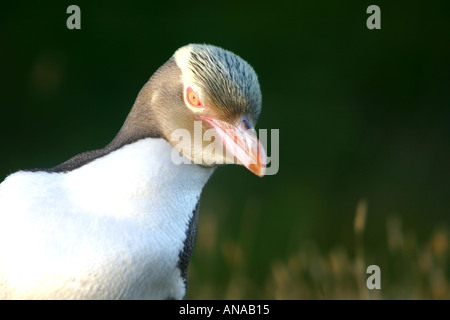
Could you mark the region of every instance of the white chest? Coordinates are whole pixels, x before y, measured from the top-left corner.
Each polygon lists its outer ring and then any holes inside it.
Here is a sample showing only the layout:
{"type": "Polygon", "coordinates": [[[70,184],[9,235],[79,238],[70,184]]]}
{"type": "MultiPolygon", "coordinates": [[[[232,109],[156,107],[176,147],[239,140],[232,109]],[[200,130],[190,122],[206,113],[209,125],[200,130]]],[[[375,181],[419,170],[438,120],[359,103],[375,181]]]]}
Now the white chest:
{"type": "Polygon", "coordinates": [[[0,186],[0,294],[7,298],[161,298],[181,298],[184,294],[184,286],[177,263],[186,235],[188,225],[203,188],[213,170],[190,164],[175,165],[170,158],[172,147],[165,140],[148,138],[132,143],[69,173],[19,172],[8,177],[0,186]]]}

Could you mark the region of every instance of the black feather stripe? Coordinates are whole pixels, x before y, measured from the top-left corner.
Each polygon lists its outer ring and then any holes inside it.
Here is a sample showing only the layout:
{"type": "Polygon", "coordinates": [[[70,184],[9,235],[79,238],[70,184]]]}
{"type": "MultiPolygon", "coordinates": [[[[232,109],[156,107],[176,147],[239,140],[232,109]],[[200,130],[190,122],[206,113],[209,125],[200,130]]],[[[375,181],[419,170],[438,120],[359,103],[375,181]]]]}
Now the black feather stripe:
{"type": "Polygon", "coordinates": [[[198,229],[198,221],[199,199],[196,205],[191,216],[186,233],[186,238],[184,241],[183,249],[180,251],[179,256],[178,267],[180,270],[182,279],[183,279],[186,288],[187,288],[188,278],[188,266],[193,248],[195,243],[196,238],[198,229]]]}

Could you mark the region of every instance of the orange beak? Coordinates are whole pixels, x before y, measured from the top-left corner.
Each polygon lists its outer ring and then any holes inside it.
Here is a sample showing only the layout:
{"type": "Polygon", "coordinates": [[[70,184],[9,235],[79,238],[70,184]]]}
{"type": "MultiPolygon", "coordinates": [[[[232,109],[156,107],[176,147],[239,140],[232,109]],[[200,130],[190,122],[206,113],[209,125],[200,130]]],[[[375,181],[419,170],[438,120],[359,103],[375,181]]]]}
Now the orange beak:
{"type": "Polygon", "coordinates": [[[209,123],[214,129],[221,139],[227,151],[231,153],[238,161],[238,163],[243,165],[252,172],[260,177],[265,175],[267,161],[267,157],[264,148],[258,139],[253,129],[247,129],[244,123],[238,126],[235,126],[223,121],[204,117],[199,117],[203,120],[209,123]]]}

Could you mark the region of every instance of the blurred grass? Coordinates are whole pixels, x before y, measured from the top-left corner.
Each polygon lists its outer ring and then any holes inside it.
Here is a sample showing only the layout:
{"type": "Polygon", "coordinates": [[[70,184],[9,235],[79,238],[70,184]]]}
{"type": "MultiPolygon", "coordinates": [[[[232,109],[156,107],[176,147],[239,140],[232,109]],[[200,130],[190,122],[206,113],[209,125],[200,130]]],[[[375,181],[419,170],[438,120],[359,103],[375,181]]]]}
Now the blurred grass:
{"type": "MultiPolygon", "coordinates": [[[[252,253],[247,249],[253,247],[247,243],[253,240],[247,237],[243,243],[225,236],[223,241],[219,237],[220,224],[213,212],[201,212],[198,237],[189,269],[189,284],[186,299],[450,299],[449,264],[449,235],[446,227],[438,226],[423,243],[418,241],[414,230],[403,230],[401,215],[391,215],[386,221],[386,238],[375,239],[384,243],[382,254],[371,252],[365,244],[364,231],[372,226],[365,224],[368,213],[368,206],[366,200],[361,200],[357,205],[354,223],[354,242],[352,246],[337,243],[329,250],[323,250],[312,240],[301,243],[286,258],[271,261],[269,266],[260,266],[270,270],[262,281],[256,281],[252,275],[257,271],[250,268],[247,257],[252,253]],[[367,266],[377,264],[381,270],[381,290],[366,288],[366,281],[370,274],[366,274],[367,266]]],[[[239,224],[245,224],[248,219],[245,214],[239,224]]]]}

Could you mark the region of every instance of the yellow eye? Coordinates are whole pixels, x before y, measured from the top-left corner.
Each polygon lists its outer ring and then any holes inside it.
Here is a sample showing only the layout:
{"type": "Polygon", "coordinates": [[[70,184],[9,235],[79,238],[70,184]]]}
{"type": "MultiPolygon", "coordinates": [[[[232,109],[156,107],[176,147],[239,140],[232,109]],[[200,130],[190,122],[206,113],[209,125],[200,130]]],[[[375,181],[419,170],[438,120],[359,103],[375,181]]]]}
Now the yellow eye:
{"type": "Polygon", "coordinates": [[[195,93],[193,89],[189,87],[187,90],[187,99],[190,104],[195,107],[201,107],[201,104],[197,94],[195,93]]]}

